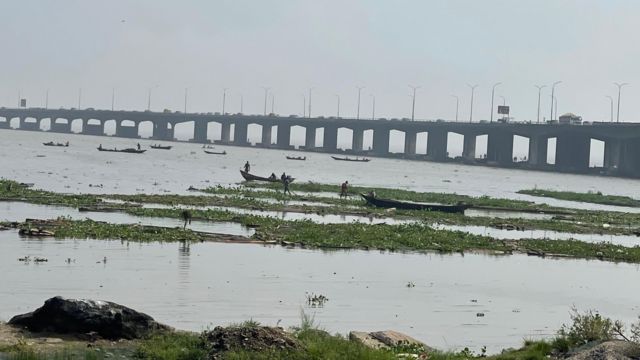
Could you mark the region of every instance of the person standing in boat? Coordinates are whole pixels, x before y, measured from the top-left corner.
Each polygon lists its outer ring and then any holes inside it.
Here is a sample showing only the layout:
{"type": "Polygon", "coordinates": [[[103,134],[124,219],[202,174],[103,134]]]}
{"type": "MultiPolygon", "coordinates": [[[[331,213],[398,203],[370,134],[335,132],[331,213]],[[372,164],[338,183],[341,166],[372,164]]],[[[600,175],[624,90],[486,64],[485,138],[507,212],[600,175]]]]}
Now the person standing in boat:
{"type": "Polygon", "coordinates": [[[140,150],[141,148],[141,146],[139,142],[137,145],[137,149],[140,150]]]}
{"type": "Polygon", "coordinates": [[[286,181],[284,180],[288,178],[285,172],[283,172],[280,178],[282,182],[286,181]]]}
{"type": "Polygon", "coordinates": [[[100,144],[98,148],[101,150],[102,150],[102,144],[100,144]]]}
{"type": "Polygon", "coordinates": [[[244,163],[244,171],[247,173],[251,172],[250,171],[250,165],[249,161],[246,161],[245,165],[244,163]]]}
{"type": "Polygon", "coordinates": [[[346,181],[342,183],[341,186],[340,198],[347,198],[348,196],[348,181],[346,181]]]}

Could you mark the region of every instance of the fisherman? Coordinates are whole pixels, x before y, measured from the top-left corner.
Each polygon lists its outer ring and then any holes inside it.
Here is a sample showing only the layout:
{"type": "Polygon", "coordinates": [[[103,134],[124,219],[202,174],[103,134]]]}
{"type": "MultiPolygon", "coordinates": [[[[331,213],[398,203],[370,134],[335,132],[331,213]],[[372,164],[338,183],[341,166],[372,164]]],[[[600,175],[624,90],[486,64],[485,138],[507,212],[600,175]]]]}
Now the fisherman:
{"type": "Polygon", "coordinates": [[[247,173],[251,172],[250,171],[250,165],[249,161],[246,161],[245,165],[244,163],[244,171],[247,173]]]}
{"type": "Polygon", "coordinates": [[[102,144],[100,144],[98,148],[101,150],[102,150],[102,144]]]}
{"type": "Polygon", "coordinates": [[[340,198],[347,198],[348,196],[348,181],[345,181],[345,182],[341,184],[341,187],[340,198]]]}
{"type": "Polygon", "coordinates": [[[290,181],[289,177],[285,177],[283,181],[283,182],[284,189],[283,194],[287,195],[286,194],[292,195],[291,194],[289,187],[290,181]]]}
{"type": "Polygon", "coordinates": [[[277,178],[278,177],[274,174],[276,173],[272,173],[269,177],[270,180],[276,180],[277,178]]]}
{"type": "Polygon", "coordinates": [[[285,173],[286,172],[283,172],[280,178],[283,183],[288,177],[285,173]]]}
{"type": "Polygon", "coordinates": [[[137,149],[140,150],[141,148],[141,146],[139,142],[137,145],[137,149]]]}
{"type": "Polygon", "coordinates": [[[65,144],[66,148],[67,147],[69,146],[69,142],[68,140],[65,144]]]}

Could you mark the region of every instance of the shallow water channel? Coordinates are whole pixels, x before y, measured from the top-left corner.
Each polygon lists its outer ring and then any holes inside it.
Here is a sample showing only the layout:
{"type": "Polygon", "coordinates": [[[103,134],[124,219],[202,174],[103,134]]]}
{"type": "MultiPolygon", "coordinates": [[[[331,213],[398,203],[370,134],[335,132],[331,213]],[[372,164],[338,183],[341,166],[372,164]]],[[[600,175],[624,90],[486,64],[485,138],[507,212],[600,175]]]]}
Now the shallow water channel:
{"type": "Polygon", "coordinates": [[[409,253],[383,253],[375,251],[340,251],[330,252],[243,244],[199,243],[188,245],[177,243],[135,243],[99,240],[67,240],[20,238],[14,230],[0,232],[0,320],[7,320],[15,314],[29,311],[41,305],[46,298],[57,295],[115,301],[145,312],[164,322],[181,329],[200,330],[210,326],[252,319],[267,324],[298,325],[301,309],[314,316],[320,326],[332,332],[392,329],[404,332],[441,349],[458,349],[467,345],[477,350],[485,344],[491,353],[506,347],[521,345],[523,339],[551,336],[562,323],[568,321],[569,308],[598,309],[602,314],[632,322],[640,312],[637,302],[640,291],[637,279],[640,274],[638,265],[580,260],[557,260],[517,255],[498,257],[478,254],[444,255],[409,253]],[[306,292],[326,295],[330,299],[323,308],[308,308],[305,298],[306,292]],[[49,262],[27,264],[16,259],[26,255],[47,257],[49,262]],[[412,281],[416,287],[406,287],[412,281]]]}
{"type": "MultiPolygon", "coordinates": [[[[47,219],[54,219],[60,217],[69,217],[76,220],[90,219],[96,221],[102,221],[117,224],[137,224],[153,226],[172,227],[183,227],[183,221],[179,219],[136,216],[118,212],[81,212],[74,208],[57,206],[42,205],[19,202],[0,202],[0,221],[16,221],[23,222],[26,218],[47,219]]],[[[234,235],[251,236],[256,230],[245,227],[240,224],[231,222],[192,221],[188,229],[196,231],[234,235]]]]}

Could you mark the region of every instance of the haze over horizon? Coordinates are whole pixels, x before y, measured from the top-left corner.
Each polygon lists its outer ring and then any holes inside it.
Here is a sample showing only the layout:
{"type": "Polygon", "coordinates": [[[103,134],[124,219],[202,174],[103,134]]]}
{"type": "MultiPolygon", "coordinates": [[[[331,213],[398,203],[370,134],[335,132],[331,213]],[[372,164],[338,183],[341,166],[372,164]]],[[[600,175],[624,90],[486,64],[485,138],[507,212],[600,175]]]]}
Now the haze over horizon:
{"type": "MultiPolygon", "coordinates": [[[[456,95],[460,97],[460,121],[468,121],[470,91],[467,84],[479,84],[475,94],[474,121],[490,118],[491,85],[503,82],[496,90],[496,106],[504,95],[516,121],[536,120],[537,90],[533,84],[549,85],[555,81],[563,81],[556,89],[559,113],[574,112],[588,121],[609,121],[610,103],[606,96],[618,97],[613,81],[631,83],[623,89],[620,121],[634,121],[640,114],[635,98],[640,97],[640,69],[633,63],[640,50],[630,44],[629,35],[640,31],[636,15],[640,13],[640,3],[628,0],[520,1],[493,0],[411,1],[394,2],[374,1],[209,1],[172,2],[164,0],[123,1],[27,0],[0,4],[0,37],[8,50],[0,60],[0,106],[17,106],[18,91],[30,106],[44,106],[45,92],[49,88],[49,107],[78,107],[78,89],[82,87],[82,107],[111,108],[111,91],[115,87],[117,109],[146,110],[148,89],[153,87],[151,110],[183,110],[185,88],[189,88],[188,112],[221,111],[223,88],[228,88],[227,112],[240,112],[240,93],[244,97],[244,113],[263,113],[265,85],[275,95],[275,113],[302,115],[303,98],[312,86],[312,116],[335,116],[337,93],[341,98],[341,117],[356,117],[357,86],[363,86],[360,117],[371,118],[372,94],[376,96],[376,117],[393,118],[411,117],[410,84],[421,86],[417,93],[416,119],[454,119],[456,95]]],[[[540,118],[549,116],[550,87],[543,90],[540,118]]]]}

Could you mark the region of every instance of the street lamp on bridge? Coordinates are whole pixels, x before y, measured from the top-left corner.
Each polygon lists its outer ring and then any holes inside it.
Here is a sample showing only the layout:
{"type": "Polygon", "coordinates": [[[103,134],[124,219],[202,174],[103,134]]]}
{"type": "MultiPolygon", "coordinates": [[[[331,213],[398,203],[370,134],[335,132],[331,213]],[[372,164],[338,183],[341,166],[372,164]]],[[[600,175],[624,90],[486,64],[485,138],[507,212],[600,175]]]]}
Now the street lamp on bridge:
{"type": "Polygon", "coordinates": [[[610,100],[610,122],[613,123],[614,109],[614,101],[613,97],[609,96],[605,96],[610,100]]]}
{"type": "Polygon", "coordinates": [[[412,99],[412,107],[411,120],[414,121],[415,110],[416,94],[416,90],[420,88],[420,86],[415,86],[409,85],[409,87],[413,90],[412,99]]]}
{"type": "Polygon", "coordinates": [[[111,111],[114,111],[115,97],[115,88],[112,88],[111,105],[111,111]]]}
{"type": "MultiPolygon", "coordinates": [[[[551,97],[551,110],[550,115],[551,119],[549,120],[553,120],[554,118],[554,113],[553,111],[554,107],[555,95],[554,97],[555,86],[563,82],[561,81],[557,81],[553,83],[551,87],[552,88],[551,97]]],[[[557,107],[556,109],[556,114],[557,112],[557,107]]]]}
{"type": "Polygon", "coordinates": [[[151,99],[152,89],[160,87],[158,86],[160,85],[156,85],[152,87],[149,87],[148,90],[148,103],[147,110],[150,111],[151,103],[151,99]]]}
{"type": "Polygon", "coordinates": [[[456,104],[455,119],[456,123],[458,121],[458,117],[459,103],[459,97],[456,95],[450,95],[456,99],[456,104]]]}
{"type": "Polygon", "coordinates": [[[225,115],[226,101],[226,93],[228,89],[229,88],[223,88],[223,93],[222,110],[222,115],[225,115]]]}
{"type": "Polygon", "coordinates": [[[359,120],[360,112],[360,106],[361,94],[361,90],[365,88],[363,87],[357,87],[358,91],[357,111],[356,121],[357,120],[359,120]]]}
{"type": "Polygon", "coordinates": [[[81,108],[82,91],[82,88],[79,88],[78,97],[78,110],[82,109],[81,108]]]}
{"type": "Polygon", "coordinates": [[[494,122],[493,121],[494,107],[494,102],[495,88],[503,83],[499,82],[497,83],[495,83],[492,87],[491,104],[491,108],[490,123],[494,122]]]}
{"type": "Polygon", "coordinates": [[[628,85],[628,83],[614,83],[618,88],[618,94],[617,109],[616,122],[619,123],[620,107],[620,102],[621,88],[626,85],[628,85]]]}
{"type": "Polygon", "coordinates": [[[471,90],[471,94],[470,109],[469,121],[471,124],[472,120],[473,114],[473,109],[474,93],[475,89],[478,85],[477,84],[473,85],[467,84],[471,90]]]}
{"type": "Polygon", "coordinates": [[[45,109],[48,109],[49,95],[49,90],[47,87],[45,97],[45,109]]]}
{"type": "Polygon", "coordinates": [[[547,86],[545,85],[534,85],[538,90],[538,94],[537,111],[537,123],[539,123],[540,117],[540,108],[541,94],[541,90],[547,86]]]}
{"type": "Polygon", "coordinates": [[[375,120],[375,112],[376,100],[375,95],[371,94],[370,95],[372,98],[372,120],[375,120]]]}
{"type": "Polygon", "coordinates": [[[308,118],[311,118],[311,105],[312,91],[314,88],[315,87],[310,87],[312,88],[309,88],[308,108],[308,118]]]}
{"type": "Polygon", "coordinates": [[[264,108],[263,115],[266,116],[267,112],[267,101],[268,93],[270,89],[269,87],[262,87],[264,91],[264,108]]]}
{"type": "Polygon", "coordinates": [[[339,118],[340,118],[340,96],[339,94],[335,94],[335,96],[337,99],[337,113],[336,117],[339,118]]]}

